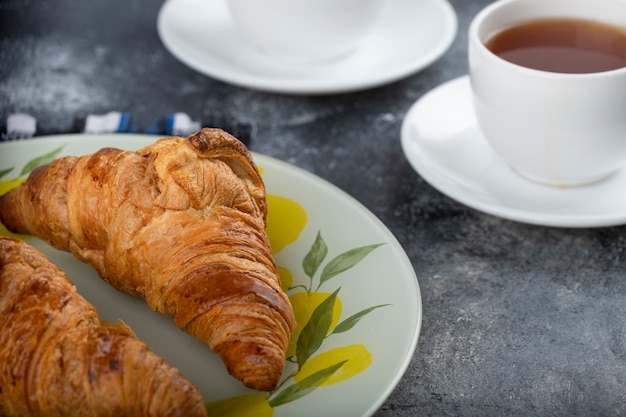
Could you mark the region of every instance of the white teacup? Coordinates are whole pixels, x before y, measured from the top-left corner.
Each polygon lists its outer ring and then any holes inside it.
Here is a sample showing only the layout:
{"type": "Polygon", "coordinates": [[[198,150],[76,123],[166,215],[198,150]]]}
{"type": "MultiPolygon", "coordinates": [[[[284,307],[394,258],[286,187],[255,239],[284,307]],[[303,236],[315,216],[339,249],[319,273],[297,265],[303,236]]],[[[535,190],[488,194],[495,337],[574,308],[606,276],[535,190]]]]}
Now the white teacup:
{"type": "Polygon", "coordinates": [[[235,25],[249,42],[274,58],[291,63],[311,63],[327,61],[346,55],[356,49],[360,43],[374,27],[387,0],[226,0],[235,25]]]}
{"type": "Polygon", "coordinates": [[[626,164],[626,67],[602,72],[577,74],[550,72],[532,69],[511,63],[492,53],[484,44],[487,38],[502,29],[531,19],[550,18],[578,18],[594,20],[626,28],[626,0],[500,0],[486,7],[472,21],[469,31],[469,64],[474,106],[479,126],[490,145],[500,155],[521,175],[538,182],[559,186],[581,185],[602,179],[626,164]]]}

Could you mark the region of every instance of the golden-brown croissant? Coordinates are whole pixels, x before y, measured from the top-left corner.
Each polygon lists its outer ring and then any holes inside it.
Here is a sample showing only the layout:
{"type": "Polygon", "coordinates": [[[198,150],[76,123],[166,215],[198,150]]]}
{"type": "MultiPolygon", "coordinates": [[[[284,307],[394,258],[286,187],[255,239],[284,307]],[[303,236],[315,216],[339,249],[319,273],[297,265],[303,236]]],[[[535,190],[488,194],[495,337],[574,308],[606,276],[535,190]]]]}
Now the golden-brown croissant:
{"type": "Polygon", "coordinates": [[[138,416],[173,417],[206,416],[203,400],[197,388],[135,337],[131,330],[122,323],[114,325],[101,322],[94,307],[78,294],[74,286],[59,267],[55,265],[41,252],[23,241],[0,236],[0,416],[138,416]]]}
{"type": "Polygon", "coordinates": [[[267,211],[264,185],[249,151],[239,140],[219,129],[206,128],[186,138],[168,137],[135,152],[105,148],[93,154],[80,157],[63,157],[32,172],[25,183],[0,198],[0,220],[13,232],[34,234],[57,248],[70,251],[78,258],[91,264],[102,278],[120,290],[143,297],[154,311],[172,316],[179,327],[207,344],[222,357],[228,371],[248,386],[262,390],[274,389],[284,369],[286,351],[295,322],[289,299],[283,291],[265,228],[267,211]]]}

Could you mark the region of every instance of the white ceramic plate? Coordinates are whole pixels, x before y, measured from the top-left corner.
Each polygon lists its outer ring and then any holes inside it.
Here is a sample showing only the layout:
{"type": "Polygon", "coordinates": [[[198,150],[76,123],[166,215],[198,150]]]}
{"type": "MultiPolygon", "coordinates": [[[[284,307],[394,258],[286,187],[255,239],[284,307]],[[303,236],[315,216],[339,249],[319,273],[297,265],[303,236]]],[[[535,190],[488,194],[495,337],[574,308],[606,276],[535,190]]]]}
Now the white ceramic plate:
{"type": "MultiPolygon", "coordinates": [[[[349,359],[354,365],[354,371],[342,369],[346,378],[331,385],[318,387],[310,393],[298,399],[273,408],[273,416],[369,416],[375,412],[395,387],[406,369],[415,349],[421,324],[421,301],[418,283],[412,265],[396,239],[376,217],[353,198],[327,182],[299,168],[266,156],[255,154],[255,160],[261,169],[269,197],[269,222],[275,225],[275,230],[300,230],[281,251],[272,239],[277,264],[291,272],[294,286],[311,284],[302,266],[303,259],[320,232],[329,252],[313,279],[311,293],[331,293],[340,287],[339,297],[342,306],[340,321],[371,307],[380,306],[364,316],[348,331],[327,336],[317,354],[349,359]],[[351,268],[328,280],[319,287],[321,269],[333,258],[351,249],[382,243],[351,268]]],[[[116,291],[101,280],[91,267],[76,260],[69,254],[54,249],[36,238],[28,238],[28,242],[42,250],[68,273],[82,295],[95,305],[103,319],[112,321],[123,320],[154,350],[198,386],[207,403],[248,394],[266,404],[267,394],[248,389],[227,374],[221,361],[208,347],[179,330],[170,318],[160,316],[150,311],[143,301],[116,291]]],[[[9,168],[15,168],[0,178],[0,185],[6,189],[9,180],[18,177],[26,162],[64,146],[58,155],[91,153],[103,147],[134,149],[150,144],[156,139],[152,136],[115,134],[111,135],[62,135],[0,144],[0,172],[9,168]]],[[[293,364],[288,364],[284,376],[286,382],[278,392],[293,384],[293,379],[286,376],[295,369],[293,364]]],[[[294,301],[303,292],[303,288],[297,287],[287,291],[294,301]]],[[[256,415],[257,410],[243,409],[237,415],[256,415]]],[[[308,361],[314,370],[320,365],[314,357],[308,361]]],[[[245,401],[232,400],[241,406],[245,401]]],[[[269,234],[271,239],[280,233],[269,234]]]]}
{"type": "Polygon", "coordinates": [[[476,123],[472,101],[469,78],[465,76],[441,85],[425,95],[410,108],[403,123],[401,137],[404,153],[415,170],[430,184],[448,196],[475,209],[497,216],[526,223],[548,226],[581,228],[611,226],[626,223],[626,171],[622,170],[599,182],[584,186],[564,188],[558,188],[539,184],[529,181],[516,174],[506,163],[493,152],[482,135],[476,123]]]}
{"type": "Polygon", "coordinates": [[[382,85],[402,78],[420,70],[435,61],[448,49],[456,34],[457,20],[453,9],[446,0],[391,0],[381,19],[380,24],[358,50],[343,59],[312,66],[283,65],[269,58],[247,42],[234,27],[224,0],[167,0],[163,6],[158,17],[157,28],[162,41],[167,49],[179,60],[199,72],[228,83],[250,88],[274,92],[304,94],[320,94],[352,91],[382,85]]]}

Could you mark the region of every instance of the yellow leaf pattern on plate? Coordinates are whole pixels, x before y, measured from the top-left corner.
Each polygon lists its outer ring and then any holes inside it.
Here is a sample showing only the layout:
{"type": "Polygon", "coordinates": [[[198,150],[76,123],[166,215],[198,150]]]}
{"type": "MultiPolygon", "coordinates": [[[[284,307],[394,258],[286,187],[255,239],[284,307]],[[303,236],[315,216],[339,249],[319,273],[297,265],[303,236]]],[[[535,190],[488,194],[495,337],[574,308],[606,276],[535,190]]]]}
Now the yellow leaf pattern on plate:
{"type": "Polygon", "coordinates": [[[4,180],[0,181],[0,195],[2,195],[14,188],[15,188],[21,184],[26,180],[22,178],[18,179],[8,180],[4,180]]]}
{"type": "Polygon", "coordinates": [[[243,416],[250,417],[271,417],[275,411],[269,404],[268,396],[264,394],[250,394],[240,396],[228,398],[212,402],[206,404],[207,413],[209,416],[232,417],[239,417],[243,416]]]}
{"type": "Polygon", "coordinates": [[[367,368],[372,362],[372,355],[363,344],[354,344],[350,345],[334,348],[320,354],[309,359],[302,367],[299,373],[294,376],[294,380],[298,383],[313,374],[336,363],[346,361],[335,373],[323,382],[320,386],[326,386],[341,382],[358,374],[367,368]]]}
{"type": "Polygon", "coordinates": [[[305,209],[299,204],[293,200],[285,197],[268,194],[266,197],[268,204],[268,211],[266,231],[269,237],[274,255],[279,252],[287,246],[297,240],[307,221],[307,215],[305,209]]]}
{"type": "Polygon", "coordinates": [[[282,288],[285,292],[290,289],[293,284],[293,276],[289,270],[285,267],[279,265],[278,268],[279,273],[281,280],[281,286],[282,288]]]}
{"type": "MultiPolygon", "coordinates": [[[[331,293],[326,292],[299,292],[289,296],[293,308],[296,321],[296,326],[287,353],[287,358],[296,354],[296,342],[301,331],[304,326],[309,320],[313,312],[331,293]]],[[[332,318],[330,330],[334,328],[339,321],[342,311],[342,306],[341,301],[338,296],[333,307],[332,318]]]]}

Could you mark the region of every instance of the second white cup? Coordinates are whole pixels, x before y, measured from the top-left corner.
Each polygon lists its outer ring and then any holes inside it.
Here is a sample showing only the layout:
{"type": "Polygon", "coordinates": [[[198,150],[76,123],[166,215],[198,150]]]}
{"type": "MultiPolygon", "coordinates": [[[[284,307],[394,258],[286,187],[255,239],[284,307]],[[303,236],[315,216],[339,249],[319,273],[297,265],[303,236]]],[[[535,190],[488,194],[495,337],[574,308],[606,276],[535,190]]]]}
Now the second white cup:
{"type": "Polygon", "coordinates": [[[248,41],[270,56],[287,63],[314,63],[332,60],[348,54],[356,49],[360,43],[375,26],[387,0],[227,0],[228,7],[235,24],[248,41]]]}

